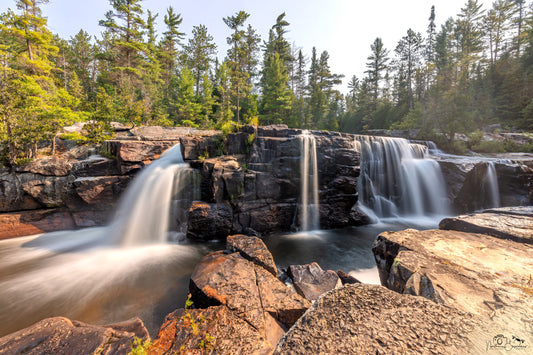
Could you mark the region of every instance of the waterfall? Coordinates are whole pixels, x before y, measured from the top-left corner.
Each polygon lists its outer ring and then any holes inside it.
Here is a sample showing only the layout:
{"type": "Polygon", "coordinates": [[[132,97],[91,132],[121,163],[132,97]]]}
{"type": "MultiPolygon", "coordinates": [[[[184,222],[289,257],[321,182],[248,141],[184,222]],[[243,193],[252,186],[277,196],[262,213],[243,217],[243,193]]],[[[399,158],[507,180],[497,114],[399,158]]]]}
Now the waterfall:
{"type": "Polygon", "coordinates": [[[319,230],[319,206],[318,183],[318,170],[317,165],[316,142],[315,137],[305,129],[299,137],[300,141],[300,150],[301,154],[300,159],[301,190],[300,219],[300,223],[302,231],[319,230]]]}
{"type": "Polygon", "coordinates": [[[362,207],[371,209],[377,218],[409,216],[446,215],[449,210],[445,184],[438,163],[434,160],[428,158],[428,147],[420,144],[410,144],[407,140],[399,138],[377,137],[360,135],[355,137],[355,144],[361,156],[360,161],[361,170],[358,185],[359,200],[362,207]]]}
{"type": "Polygon", "coordinates": [[[498,180],[496,170],[493,162],[488,162],[487,165],[485,175],[482,181],[482,192],[486,197],[486,201],[488,205],[484,208],[493,208],[500,207],[500,200],[499,193],[498,180]]]}
{"type": "MultiPolygon", "coordinates": [[[[172,201],[180,201],[182,198],[176,197],[176,193],[188,189],[184,189],[187,176],[190,171],[188,164],[184,163],[181,153],[179,143],[165,152],[158,160],[152,163],[138,174],[121,199],[115,216],[108,229],[109,237],[117,244],[124,246],[157,243],[165,243],[168,239],[169,226],[179,227],[177,221],[172,221],[170,216],[178,214],[178,219],[183,218],[175,208],[179,206],[172,201]]],[[[189,191],[193,190],[188,186],[189,191]]]]}

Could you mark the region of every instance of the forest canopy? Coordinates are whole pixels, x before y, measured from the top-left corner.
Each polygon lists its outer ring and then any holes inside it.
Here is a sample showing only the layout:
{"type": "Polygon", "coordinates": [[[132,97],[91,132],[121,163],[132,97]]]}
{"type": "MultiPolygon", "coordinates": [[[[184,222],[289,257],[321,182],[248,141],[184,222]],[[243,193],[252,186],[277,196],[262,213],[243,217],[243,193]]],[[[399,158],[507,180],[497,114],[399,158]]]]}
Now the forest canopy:
{"type": "Polygon", "coordinates": [[[15,0],[13,8],[0,15],[0,99],[2,159],[9,164],[35,156],[38,142],[51,142],[53,154],[55,138],[62,133],[62,127],[78,121],[87,122],[88,138],[97,141],[105,139],[112,121],[133,125],[184,126],[229,131],[241,124],[286,124],[291,127],[362,133],[377,129],[416,129],[421,137],[438,137],[452,143],[457,133],[470,134],[480,127],[498,123],[503,127],[524,130],[533,130],[533,5],[525,0],[496,0],[490,9],[484,9],[477,0],[468,0],[454,18],[449,18],[438,28],[435,22],[435,7],[428,9],[427,29],[423,34],[407,28],[395,48],[387,48],[379,37],[369,45],[365,76],[345,78],[329,67],[330,53],[312,47],[310,58],[286,37],[291,25],[285,13],[280,14],[273,22],[267,38],[260,38],[247,13],[240,11],[222,18],[228,29],[228,53],[218,53],[216,45],[206,26],[198,24],[187,37],[181,28],[182,17],[178,10],[171,7],[161,16],[143,7],[142,0],[109,0],[109,9],[98,22],[103,32],[96,38],[82,29],[74,36],[65,39],[51,32],[40,8],[48,0],[15,0]],[[338,88],[342,80],[348,80],[349,92],[341,93],[338,88]],[[164,21],[165,31],[157,34],[156,21],[164,21]]]}

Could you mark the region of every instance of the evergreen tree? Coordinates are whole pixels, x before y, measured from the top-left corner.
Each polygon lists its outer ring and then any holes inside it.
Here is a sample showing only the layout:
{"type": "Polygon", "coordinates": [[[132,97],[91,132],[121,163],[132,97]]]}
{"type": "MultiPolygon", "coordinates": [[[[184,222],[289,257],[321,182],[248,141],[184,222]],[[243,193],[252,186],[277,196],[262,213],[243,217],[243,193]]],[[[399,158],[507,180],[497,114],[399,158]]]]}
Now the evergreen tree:
{"type": "Polygon", "coordinates": [[[75,101],[65,88],[57,87],[54,73],[59,71],[52,60],[58,53],[58,48],[52,44],[53,37],[47,27],[47,20],[42,16],[40,5],[48,2],[44,0],[18,0],[16,4],[19,14],[10,10],[2,16],[0,26],[0,55],[2,55],[2,81],[0,85],[0,94],[2,122],[1,135],[7,146],[7,162],[14,165],[19,158],[35,158],[38,142],[47,141],[52,141],[52,154],[55,153],[55,138],[62,126],[79,117],[70,108],[75,105],[75,101]]]}
{"type": "Polygon", "coordinates": [[[274,57],[269,60],[269,67],[264,70],[264,78],[262,104],[262,123],[267,124],[281,123],[287,120],[289,115],[293,100],[292,92],[288,87],[288,81],[289,79],[286,68],[283,61],[278,53],[275,53],[274,57]]]}
{"type": "Polygon", "coordinates": [[[409,99],[409,108],[413,110],[413,78],[414,74],[419,68],[421,61],[422,37],[420,33],[416,33],[411,29],[409,29],[406,36],[402,37],[397,46],[395,51],[399,59],[406,71],[407,77],[406,77],[409,99]]]}
{"type": "Polygon", "coordinates": [[[251,90],[250,75],[245,70],[247,64],[247,60],[244,41],[245,33],[241,28],[250,15],[244,11],[240,11],[233,16],[223,18],[225,23],[233,32],[231,36],[227,38],[227,43],[232,46],[228,52],[228,61],[227,63],[230,70],[231,86],[231,95],[235,104],[235,114],[238,124],[240,124],[240,117],[241,101],[248,96],[251,90]]]}
{"type": "Polygon", "coordinates": [[[364,72],[368,74],[369,81],[372,87],[373,95],[373,101],[376,102],[378,98],[380,89],[380,83],[383,78],[386,71],[388,67],[387,64],[389,60],[388,55],[388,50],[385,49],[382,40],[378,36],[375,40],[371,46],[371,54],[367,58],[368,62],[366,63],[367,71],[364,72]]]}
{"type": "Polygon", "coordinates": [[[196,96],[199,96],[201,87],[201,80],[209,70],[211,65],[214,61],[214,57],[216,54],[216,45],[212,36],[208,34],[207,27],[203,25],[194,26],[192,32],[192,37],[184,47],[185,62],[187,66],[192,72],[195,78],[195,82],[196,96]]]}

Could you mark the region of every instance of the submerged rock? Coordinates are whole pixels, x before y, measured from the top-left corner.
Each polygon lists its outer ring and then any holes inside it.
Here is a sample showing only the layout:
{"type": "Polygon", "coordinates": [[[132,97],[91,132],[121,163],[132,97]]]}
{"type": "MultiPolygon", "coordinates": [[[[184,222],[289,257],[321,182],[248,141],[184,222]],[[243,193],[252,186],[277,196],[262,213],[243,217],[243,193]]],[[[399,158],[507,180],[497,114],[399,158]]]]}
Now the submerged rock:
{"type": "Polygon", "coordinates": [[[342,282],[337,273],[331,270],[324,270],[315,262],[305,265],[291,265],[288,269],[288,274],[292,281],[297,292],[302,296],[311,301],[317,300],[319,296],[328,291],[342,286],[342,282]]]}
{"type": "Polygon", "coordinates": [[[477,317],[434,303],[423,298],[399,294],[380,286],[358,284],[345,286],[331,291],[320,297],[286,334],[279,343],[275,354],[394,354],[398,353],[451,354],[469,354],[485,350],[485,339],[479,336],[481,321],[477,317]]]}
{"type": "Polygon", "coordinates": [[[453,230],[474,233],[480,233],[489,235],[497,238],[514,240],[515,241],[533,244],[533,219],[531,215],[533,211],[533,207],[517,207],[509,209],[502,208],[481,213],[462,215],[457,217],[447,218],[443,219],[439,224],[439,228],[445,230],[453,230]]]}
{"type": "Polygon", "coordinates": [[[103,326],[96,326],[61,317],[45,319],[29,327],[0,338],[0,353],[5,354],[100,354],[127,354],[131,352],[133,342],[135,338],[150,339],[148,332],[139,318],[134,318],[125,322],[103,326]]]}
{"type": "Polygon", "coordinates": [[[530,273],[533,269],[533,245],[504,240],[485,235],[451,231],[442,231],[436,230],[420,231],[409,229],[398,232],[383,232],[375,241],[373,249],[382,284],[392,290],[402,293],[422,296],[436,302],[462,311],[476,314],[492,327],[499,329],[499,333],[511,334],[523,339],[527,339],[530,345],[533,341],[532,333],[526,333],[531,325],[527,322],[533,309],[533,286],[530,273]]]}

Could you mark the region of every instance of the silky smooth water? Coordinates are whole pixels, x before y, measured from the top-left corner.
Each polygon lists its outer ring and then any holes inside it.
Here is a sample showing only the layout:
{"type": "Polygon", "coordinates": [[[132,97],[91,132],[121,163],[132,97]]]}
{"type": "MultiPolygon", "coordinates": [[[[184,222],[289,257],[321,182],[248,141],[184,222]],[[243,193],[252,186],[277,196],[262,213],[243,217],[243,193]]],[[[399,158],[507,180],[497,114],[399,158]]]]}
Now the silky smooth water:
{"type": "Polygon", "coordinates": [[[360,153],[360,162],[361,170],[358,182],[359,203],[376,221],[382,218],[399,217],[441,216],[449,214],[450,209],[446,191],[446,186],[438,162],[428,157],[428,147],[418,144],[412,144],[401,138],[379,137],[361,135],[356,137],[356,148],[360,153]]]}
{"type": "Polygon", "coordinates": [[[174,244],[169,242],[169,237],[185,233],[182,209],[187,209],[194,197],[195,188],[187,164],[183,163],[180,146],[176,145],[163,154],[160,158],[138,174],[121,199],[114,219],[108,226],[71,231],[64,231],[0,241],[0,336],[10,333],[47,317],[63,316],[82,321],[99,324],[118,322],[139,315],[152,333],[156,332],[165,315],[176,308],[181,307],[188,291],[188,277],[201,256],[211,250],[208,246],[174,244]]]}
{"type": "Polygon", "coordinates": [[[315,137],[306,130],[299,136],[300,142],[300,153],[301,151],[300,164],[301,194],[301,202],[299,207],[300,215],[300,228],[303,231],[319,230],[319,204],[318,181],[318,172],[317,161],[316,142],[315,137]]]}

